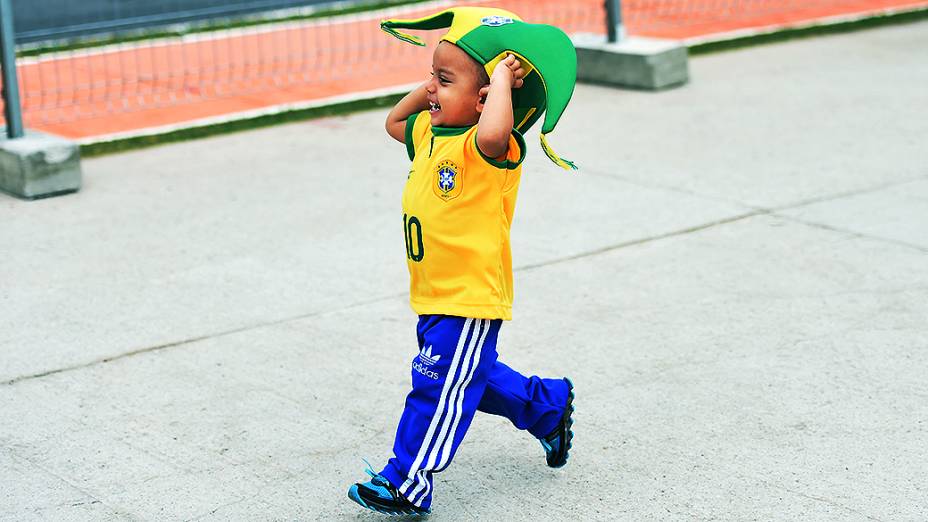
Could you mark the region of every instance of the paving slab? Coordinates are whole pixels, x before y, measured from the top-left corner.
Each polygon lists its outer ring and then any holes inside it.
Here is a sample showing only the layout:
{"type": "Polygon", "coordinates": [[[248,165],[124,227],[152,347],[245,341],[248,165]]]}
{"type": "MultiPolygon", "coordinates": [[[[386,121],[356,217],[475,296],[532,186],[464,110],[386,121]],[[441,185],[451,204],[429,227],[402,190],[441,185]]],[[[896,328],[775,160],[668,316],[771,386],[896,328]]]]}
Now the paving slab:
{"type": "MultiPolygon", "coordinates": [[[[501,338],[501,357],[515,367],[547,375],[571,374],[578,383],[577,450],[565,470],[547,470],[536,442],[497,419],[479,416],[453,467],[439,477],[436,520],[494,519],[518,509],[573,520],[601,520],[623,513],[631,520],[777,518],[839,520],[877,518],[916,520],[925,514],[918,476],[928,463],[921,449],[928,432],[924,315],[928,312],[928,267],[919,251],[762,216],[579,260],[522,271],[521,307],[527,316],[504,327],[501,338]],[[604,476],[616,482],[603,494],[604,476]]],[[[70,482],[104,505],[120,506],[138,519],[250,519],[355,519],[358,511],[343,499],[345,485],[358,478],[365,456],[378,465],[388,456],[397,413],[385,405],[402,403],[409,377],[408,360],[416,355],[411,314],[399,298],[237,333],[15,384],[5,391],[0,436],[20,459],[70,482]]]]}
{"type": "MultiPolygon", "coordinates": [[[[86,161],[87,189],[72,197],[29,203],[0,199],[1,239],[10,252],[4,262],[17,277],[6,282],[5,298],[17,305],[0,318],[0,341],[9,346],[5,363],[0,365],[0,381],[82,364],[128,352],[315,313],[407,292],[407,278],[399,229],[401,179],[405,176],[404,147],[382,134],[383,111],[203,140],[86,161]],[[362,132],[373,144],[358,150],[353,141],[362,132]]],[[[743,214],[743,206],[592,175],[573,176],[550,165],[537,149],[527,165],[513,247],[518,264],[535,264],[743,214]]]]}
{"type": "Polygon", "coordinates": [[[606,87],[585,87],[578,97],[596,105],[595,114],[568,110],[550,138],[557,150],[587,169],[652,186],[669,187],[758,207],[771,208],[925,177],[928,154],[924,138],[928,133],[928,119],[913,117],[913,112],[928,105],[928,69],[922,56],[911,49],[928,47],[928,36],[921,23],[814,40],[799,40],[737,52],[692,57],[690,84],[660,94],[630,91],[617,96],[606,87]]]}
{"type": "Polygon", "coordinates": [[[76,521],[120,520],[119,513],[56,475],[46,472],[35,465],[15,456],[5,448],[0,448],[0,468],[3,472],[4,491],[0,498],[0,519],[7,520],[39,521],[43,520],[64,519],[76,521]]]}
{"type": "Polygon", "coordinates": [[[928,251],[928,179],[921,179],[907,183],[891,186],[884,189],[785,210],[779,214],[831,227],[895,241],[928,251]]]}

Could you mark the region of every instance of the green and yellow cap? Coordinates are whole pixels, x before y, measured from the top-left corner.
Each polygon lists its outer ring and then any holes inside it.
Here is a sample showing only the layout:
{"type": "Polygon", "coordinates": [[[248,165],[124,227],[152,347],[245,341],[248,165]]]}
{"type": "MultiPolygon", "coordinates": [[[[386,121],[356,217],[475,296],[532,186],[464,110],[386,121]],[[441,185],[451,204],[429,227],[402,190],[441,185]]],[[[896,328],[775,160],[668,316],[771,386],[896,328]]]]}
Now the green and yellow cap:
{"type": "Polygon", "coordinates": [[[386,32],[406,42],[425,47],[425,43],[421,38],[396,30],[401,29],[427,30],[450,28],[441,39],[457,46],[485,67],[487,74],[491,75],[496,66],[509,54],[516,55],[525,71],[523,87],[513,90],[512,95],[515,129],[524,134],[544,113],[540,139],[542,148],[552,162],[568,170],[577,168],[574,163],[556,155],[547,142],[546,135],[552,132],[571,98],[576,81],[576,52],[570,39],[561,29],[550,25],[526,23],[513,13],[498,8],[468,7],[455,7],[423,18],[402,20],[396,19],[381,21],[381,28],[386,32]]]}

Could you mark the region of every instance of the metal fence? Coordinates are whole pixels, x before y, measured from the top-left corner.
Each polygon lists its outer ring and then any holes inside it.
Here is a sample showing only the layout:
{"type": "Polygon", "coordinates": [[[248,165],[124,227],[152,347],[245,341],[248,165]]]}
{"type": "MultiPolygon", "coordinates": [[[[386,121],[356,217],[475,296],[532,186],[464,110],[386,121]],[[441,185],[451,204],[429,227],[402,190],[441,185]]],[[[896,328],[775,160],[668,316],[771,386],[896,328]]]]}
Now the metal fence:
{"type": "Polygon", "coordinates": [[[72,37],[79,37],[173,24],[239,16],[255,13],[326,3],[330,0],[237,0],[79,0],[32,0],[13,3],[13,12],[16,22],[16,42],[25,43],[72,37]]]}
{"type": "MultiPolygon", "coordinates": [[[[154,37],[82,48],[37,50],[34,43],[20,42],[17,66],[25,124],[75,138],[104,134],[241,111],[405,84],[427,77],[431,51],[400,42],[379,31],[379,20],[390,17],[416,17],[464,2],[446,1],[417,4],[343,16],[299,19],[154,37]]],[[[621,0],[623,21],[629,34],[681,38],[870,9],[912,4],[913,0],[621,0]]],[[[466,5],[492,5],[515,11],[528,21],[556,24],[568,33],[587,32],[606,34],[606,13],[603,0],[504,0],[489,2],[466,2],[466,5]]],[[[433,43],[438,34],[425,35],[433,43]]]]}

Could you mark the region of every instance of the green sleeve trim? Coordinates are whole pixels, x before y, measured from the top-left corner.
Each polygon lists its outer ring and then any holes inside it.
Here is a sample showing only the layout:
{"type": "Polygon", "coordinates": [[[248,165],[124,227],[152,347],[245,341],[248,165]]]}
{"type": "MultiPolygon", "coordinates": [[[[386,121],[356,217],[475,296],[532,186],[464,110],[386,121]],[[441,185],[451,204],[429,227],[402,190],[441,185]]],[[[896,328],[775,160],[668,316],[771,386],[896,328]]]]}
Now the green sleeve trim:
{"type": "Polygon", "coordinates": [[[409,159],[414,161],[415,153],[415,145],[413,142],[413,131],[416,119],[420,113],[414,113],[408,117],[406,121],[405,132],[405,142],[409,159]]]}
{"type": "Polygon", "coordinates": [[[522,134],[514,128],[511,134],[515,139],[520,149],[520,154],[519,159],[515,162],[507,159],[504,161],[499,161],[484,154],[477,143],[476,132],[474,135],[474,145],[481,157],[490,164],[500,169],[512,170],[519,166],[524,161],[526,154],[526,145],[522,134]]]}

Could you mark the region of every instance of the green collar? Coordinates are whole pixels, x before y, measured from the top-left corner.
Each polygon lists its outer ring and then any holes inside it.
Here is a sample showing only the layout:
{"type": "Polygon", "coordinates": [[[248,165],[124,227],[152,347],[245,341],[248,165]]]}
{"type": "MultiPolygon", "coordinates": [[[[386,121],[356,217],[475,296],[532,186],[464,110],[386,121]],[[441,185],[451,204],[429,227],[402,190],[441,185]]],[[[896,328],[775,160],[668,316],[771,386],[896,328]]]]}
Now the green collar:
{"type": "Polygon", "coordinates": [[[461,135],[465,133],[473,127],[473,125],[465,127],[446,127],[432,126],[431,129],[433,135],[439,137],[456,136],[461,135]]]}

